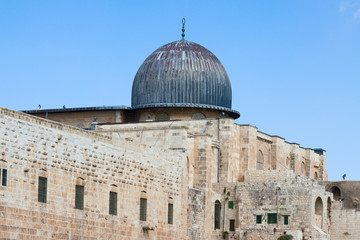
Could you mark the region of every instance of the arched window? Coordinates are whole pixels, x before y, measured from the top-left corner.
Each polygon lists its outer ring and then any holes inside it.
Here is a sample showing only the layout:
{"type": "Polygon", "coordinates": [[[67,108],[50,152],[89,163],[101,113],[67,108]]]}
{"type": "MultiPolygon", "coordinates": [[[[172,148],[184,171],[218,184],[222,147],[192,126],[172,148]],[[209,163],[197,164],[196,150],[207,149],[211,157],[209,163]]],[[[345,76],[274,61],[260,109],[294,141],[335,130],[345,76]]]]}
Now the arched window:
{"type": "Polygon", "coordinates": [[[331,188],[331,193],[332,191],[334,200],[339,201],[341,198],[341,192],[339,188],[335,186],[331,188]]]}
{"type": "Polygon", "coordinates": [[[323,213],[323,203],[321,198],[319,196],[316,200],[315,205],[315,214],[318,215],[322,215],[323,213]]]}
{"type": "Polygon", "coordinates": [[[215,201],[214,216],[214,227],[215,231],[216,229],[220,229],[220,223],[221,209],[221,205],[220,201],[216,200],[218,201],[215,201]]]}
{"type": "Polygon", "coordinates": [[[301,173],[304,174],[305,174],[305,162],[302,162],[301,165],[301,173]]]}
{"type": "Polygon", "coordinates": [[[318,173],[316,171],[314,174],[314,179],[317,180],[318,180],[318,173]]]}
{"type": "Polygon", "coordinates": [[[289,167],[290,165],[290,158],[288,156],[286,159],[286,166],[289,167]]]}
{"type": "Polygon", "coordinates": [[[157,114],[155,118],[155,121],[168,121],[170,119],[168,114],[164,112],[161,112],[157,114]]]}
{"type": "Polygon", "coordinates": [[[203,113],[199,112],[195,112],[192,116],[192,119],[195,120],[205,119],[206,117],[203,113]]]}
{"type": "Polygon", "coordinates": [[[256,170],[263,170],[263,163],[264,165],[263,158],[263,153],[259,150],[257,154],[256,166],[256,170]]]}

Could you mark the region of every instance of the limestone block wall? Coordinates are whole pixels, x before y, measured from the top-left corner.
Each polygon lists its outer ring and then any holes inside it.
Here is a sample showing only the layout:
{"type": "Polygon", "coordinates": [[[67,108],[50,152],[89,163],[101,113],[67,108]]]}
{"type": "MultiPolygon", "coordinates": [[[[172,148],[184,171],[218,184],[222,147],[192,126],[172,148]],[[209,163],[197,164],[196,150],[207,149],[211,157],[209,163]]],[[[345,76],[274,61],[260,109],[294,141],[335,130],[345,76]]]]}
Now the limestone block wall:
{"type": "Polygon", "coordinates": [[[217,193],[222,194],[222,203],[225,207],[225,220],[222,229],[229,232],[230,239],[266,239],[275,239],[286,232],[298,237],[294,239],[317,239],[321,237],[328,237],[329,226],[327,204],[331,194],[325,191],[325,188],[317,182],[306,177],[299,176],[288,170],[281,174],[280,171],[267,171],[253,171],[251,179],[260,181],[232,183],[225,183],[213,184],[214,189],[217,193]],[[276,214],[278,221],[274,224],[268,223],[268,213],[276,214]],[[235,220],[235,231],[230,232],[230,220],[235,220]],[[289,222],[287,226],[284,221],[285,216],[288,216],[289,222]],[[256,222],[256,216],[261,216],[261,223],[256,222]],[[320,210],[318,205],[316,205],[317,200],[322,203],[320,210]],[[233,208],[229,208],[229,201],[233,202],[233,208]],[[263,180],[261,176],[267,174],[263,180]]]}
{"type": "Polygon", "coordinates": [[[298,143],[289,143],[284,140],[286,139],[276,136],[272,136],[258,131],[256,127],[249,125],[238,125],[234,124],[234,128],[240,129],[237,131],[240,136],[239,148],[241,148],[240,160],[242,172],[240,174],[239,179],[243,179],[245,171],[250,170],[276,170],[274,169],[283,170],[292,170],[297,174],[320,180],[327,180],[327,176],[325,164],[325,151],[316,152],[313,149],[300,147],[298,143]],[[262,158],[258,158],[260,154],[262,158]]]}
{"type": "Polygon", "coordinates": [[[337,201],[332,202],[331,215],[331,224],[330,231],[332,240],[358,240],[360,235],[360,211],[353,209],[344,209],[341,202],[337,201]]]}
{"type": "Polygon", "coordinates": [[[111,137],[80,130],[73,127],[31,116],[11,110],[0,108],[0,157],[1,167],[7,169],[7,186],[0,186],[0,238],[11,239],[162,239],[185,239],[187,234],[187,217],[186,210],[188,202],[186,168],[186,156],[181,150],[161,150],[156,148],[113,139],[111,137]],[[47,178],[47,203],[38,202],[38,192],[39,176],[47,178]],[[84,185],[84,210],[75,209],[75,185],[84,185]],[[109,215],[109,191],[117,192],[117,215],[109,215]],[[140,197],[147,197],[147,221],[140,221],[140,197]],[[168,202],[174,203],[174,224],[167,224],[168,202]],[[154,230],[142,230],[147,227],[154,230]]]}

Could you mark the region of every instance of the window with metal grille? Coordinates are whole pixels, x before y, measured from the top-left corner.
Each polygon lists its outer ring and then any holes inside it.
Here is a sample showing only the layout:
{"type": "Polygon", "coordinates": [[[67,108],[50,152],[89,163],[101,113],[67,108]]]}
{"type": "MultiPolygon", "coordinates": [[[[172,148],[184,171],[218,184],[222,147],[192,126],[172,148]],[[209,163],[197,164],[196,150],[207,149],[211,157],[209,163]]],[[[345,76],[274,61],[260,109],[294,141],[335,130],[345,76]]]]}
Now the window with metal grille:
{"type": "MultiPolygon", "coordinates": [[[[2,177],[1,175],[2,182],[2,186],[6,186],[7,184],[7,169],[2,169],[2,177]]],[[[0,175],[1,173],[1,168],[0,170],[0,175]]]]}
{"type": "Polygon", "coordinates": [[[111,192],[110,190],[109,199],[109,214],[113,215],[117,215],[117,192],[111,192]]]}
{"type": "Polygon", "coordinates": [[[262,224],[262,215],[256,215],[256,224],[262,224]]]}
{"type": "Polygon", "coordinates": [[[168,114],[164,112],[160,112],[162,113],[158,113],[155,118],[155,121],[166,121],[170,119],[168,114]]]}
{"type": "Polygon", "coordinates": [[[75,209],[78,209],[83,210],[84,208],[84,186],[78,185],[76,185],[75,202],[75,209]]]}
{"type": "Polygon", "coordinates": [[[231,219],[230,222],[229,227],[229,231],[235,231],[235,220],[231,219]]]}
{"type": "Polygon", "coordinates": [[[146,221],[147,215],[147,199],[143,198],[140,198],[140,220],[142,221],[146,221]]]}
{"type": "Polygon", "coordinates": [[[38,188],[38,201],[41,202],[46,203],[47,201],[47,178],[43,177],[39,177],[38,188]]]}
{"type": "Polygon", "coordinates": [[[173,205],[172,203],[168,203],[168,224],[173,224],[173,205]]]}
{"type": "Polygon", "coordinates": [[[206,117],[203,113],[199,112],[195,112],[192,116],[192,119],[195,120],[205,119],[206,117]]]}
{"type": "Polygon", "coordinates": [[[228,207],[229,209],[233,209],[234,208],[234,204],[233,201],[229,201],[228,203],[228,207]]]}
{"type": "Polygon", "coordinates": [[[284,225],[289,225],[289,216],[283,216],[284,218],[284,225]]]}
{"type": "Polygon", "coordinates": [[[215,231],[216,229],[220,229],[220,221],[221,207],[221,203],[218,201],[215,202],[214,217],[214,227],[215,231]]]}
{"type": "Polygon", "coordinates": [[[268,213],[267,217],[268,215],[267,221],[268,219],[268,224],[277,224],[277,214],[275,213],[268,213]]]}

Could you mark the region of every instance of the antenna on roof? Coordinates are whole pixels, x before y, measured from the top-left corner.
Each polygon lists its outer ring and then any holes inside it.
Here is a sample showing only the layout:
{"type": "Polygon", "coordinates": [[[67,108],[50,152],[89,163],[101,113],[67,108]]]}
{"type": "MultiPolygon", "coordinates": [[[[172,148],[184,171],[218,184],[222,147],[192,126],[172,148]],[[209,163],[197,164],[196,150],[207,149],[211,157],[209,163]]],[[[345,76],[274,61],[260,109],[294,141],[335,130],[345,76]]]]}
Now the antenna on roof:
{"type": "Polygon", "coordinates": [[[186,21],[184,17],[182,20],[182,26],[183,24],[182,28],[182,32],[181,37],[182,35],[182,40],[184,40],[185,34],[185,25],[186,21]]]}

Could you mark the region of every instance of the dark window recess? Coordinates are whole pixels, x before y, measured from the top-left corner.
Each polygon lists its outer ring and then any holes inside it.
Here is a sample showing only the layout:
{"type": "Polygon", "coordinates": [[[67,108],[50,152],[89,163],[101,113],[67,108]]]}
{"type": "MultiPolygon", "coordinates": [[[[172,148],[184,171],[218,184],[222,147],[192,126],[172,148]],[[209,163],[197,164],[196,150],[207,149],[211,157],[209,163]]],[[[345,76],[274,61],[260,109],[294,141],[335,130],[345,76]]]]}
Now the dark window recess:
{"type": "Polygon", "coordinates": [[[256,218],[256,224],[262,224],[262,215],[257,215],[256,218]]]}
{"type": "Polygon", "coordinates": [[[289,223],[289,216],[283,216],[284,220],[284,225],[288,225],[289,223]]]}
{"type": "Polygon", "coordinates": [[[228,207],[229,209],[233,209],[234,208],[234,204],[233,201],[229,201],[228,203],[228,207]]]}
{"type": "Polygon", "coordinates": [[[268,224],[277,224],[277,214],[275,213],[268,213],[268,224]]]}
{"type": "Polygon", "coordinates": [[[115,192],[110,192],[109,197],[109,214],[113,215],[117,215],[117,193],[115,192]]]}
{"type": "Polygon", "coordinates": [[[230,231],[235,231],[235,220],[231,219],[233,220],[230,220],[229,232],[230,231]]]}
{"type": "Polygon", "coordinates": [[[216,229],[220,229],[220,221],[221,207],[221,203],[218,201],[215,202],[214,217],[214,227],[215,231],[216,229]]]}
{"type": "Polygon", "coordinates": [[[84,208],[84,186],[78,185],[76,185],[75,202],[75,209],[78,209],[83,210],[84,208]]]}
{"type": "Polygon", "coordinates": [[[2,186],[7,186],[7,169],[2,169],[2,186]]]}
{"type": "Polygon", "coordinates": [[[140,198],[140,220],[142,221],[146,221],[147,215],[147,199],[143,198],[140,198]]]}
{"type": "Polygon", "coordinates": [[[41,202],[46,203],[47,201],[47,178],[43,177],[39,177],[38,188],[38,201],[41,202]]]}
{"type": "Polygon", "coordinates": [[[173,224],[173,205],[174,204],[170,203],[168,205],[168,224],[173,224]]]}

